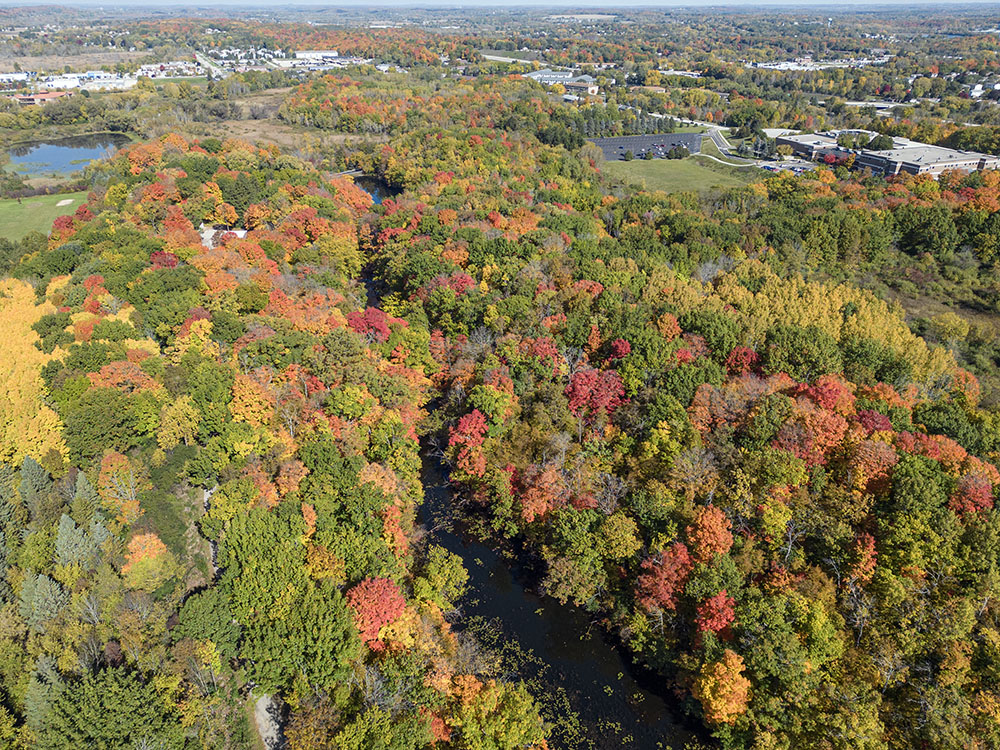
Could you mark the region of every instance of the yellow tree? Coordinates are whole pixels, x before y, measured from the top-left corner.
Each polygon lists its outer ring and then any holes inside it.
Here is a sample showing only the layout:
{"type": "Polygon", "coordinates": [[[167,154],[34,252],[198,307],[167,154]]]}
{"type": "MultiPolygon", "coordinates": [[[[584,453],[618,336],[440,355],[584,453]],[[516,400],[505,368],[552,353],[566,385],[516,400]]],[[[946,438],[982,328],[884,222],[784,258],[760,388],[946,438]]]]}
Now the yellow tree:
{"type": "Polygon", "coordinates": [[[173,555],[155,533],[134,535],[128,544],[128,549],[122,571],[126,584],[131,588],[149,592],[153,591],[178,572],[178,565],[173,555]]]}
{"type": "Polygon", "coordinates": [[[274,397],[264,386],[249,376],[240,374],[235,377],[233,388],[233,398],[230,406],[230,410],[235,420],[249,424],[255,427],[267,426],[272,419],[274,414],[274,397]]]}
{"type": "Polygon", "coordinates": [[[733,723],[747,708],[750,681],[743,676],[744,663],[741,657],[731,649],[726,649],[721,660],[707,663],[702,668],[694,688],[695,697],[701,702],[706,720],[711,724],[720,724],[733,723]]]}
{"type": "Polygon", "coordinates": [[[18,465],[27,454],[44,460],[48,468],[55,468],[51,463],[61,464],[68,451],[62,438],[62,424],[55,412],[44,403],[43,382],[40,375],[41,369],[51,357],[38,350],[35,346],[38,336],[30,327],[43,316],[55,312],[54,306],[48,302],[36,306],[34,291],[30,286],[18,281],[9,280],[0,284],[0,385],[3,389],[4,398],[0,400],[0,459],[18,465]]]}
{"type": "Polygon", "coordinates": [[[199,417],[199,411],[189,396],[185,395],[164,407],[161,412],[159,429],[157,433],[157,439],[159,446],[165,450],[170,450],[182,442],[187,446],[197,433],[199,417]]]}

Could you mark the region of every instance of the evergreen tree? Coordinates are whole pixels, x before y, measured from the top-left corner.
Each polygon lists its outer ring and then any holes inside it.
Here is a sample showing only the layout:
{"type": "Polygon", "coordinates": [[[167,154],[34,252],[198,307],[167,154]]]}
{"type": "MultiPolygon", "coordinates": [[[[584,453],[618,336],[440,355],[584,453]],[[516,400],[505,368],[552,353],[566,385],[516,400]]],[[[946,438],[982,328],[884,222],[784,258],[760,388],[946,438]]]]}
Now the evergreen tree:
{"type": "Polygon", "coordinates": [[[29,573],[25,578],[21,588],[20,603],[20,613],[32,630],[36,632],[45,632],[46,624],[56,616],[68,602],[69,596],[57,582],[45,575],[29,573]]]}

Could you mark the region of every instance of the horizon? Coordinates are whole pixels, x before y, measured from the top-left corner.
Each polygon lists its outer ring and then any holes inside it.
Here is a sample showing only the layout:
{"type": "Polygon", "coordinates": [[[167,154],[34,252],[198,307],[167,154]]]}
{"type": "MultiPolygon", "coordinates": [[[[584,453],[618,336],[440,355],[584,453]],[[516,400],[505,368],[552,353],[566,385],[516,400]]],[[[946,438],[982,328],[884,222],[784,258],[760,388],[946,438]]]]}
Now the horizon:
{"type": "MultiPolygon", "coordinates": [[[[871,4],[862,0],[846,0],[834,3],[827,0],[774,0],[741,2],[737,0],[722,3],[712,0],[624,0],[620,2],[611,1],[595,6],[581,6],[571,0],[552,0],[545,2],[528,0],[504,7],[501,11],[547,8],[571,8],[581,15],[614,9],[618,11],[638,9],[676,9],[691,8],[724,10],[731,9],[765,9],[774,7],[838,13],[849,7],[855,10],[863,5],[873,12],[886,8],[911,7],[922,11],[947,5],[950,12],[965,7],[996,6],[1000,18],[1000,3],[995,0],[883,0],[871,4]]],[[[61,2],[50,2],[46,0],[22,0],[18,2],[0,2],[0,8],[9,9],[40,7],[70,7],[109,11],[113,10],[224,9],[239,7],[273,8],[273,4],[265,0],[217,0],[210,2],[185,1],[151,4],[136,0],[132,2],[103,3],[92,0],[65,0],[61,2]]],[[[344,0],[336,5],[320,0],[298,0],[292,4],[283,5],[280,10],[312,9],[333,10],[342,6],[377,8],[390,7],[429,10],[456,10],[489,8],[496,5],[488,0],[467,0],[455,3],[402,0],[344,0]]]]}

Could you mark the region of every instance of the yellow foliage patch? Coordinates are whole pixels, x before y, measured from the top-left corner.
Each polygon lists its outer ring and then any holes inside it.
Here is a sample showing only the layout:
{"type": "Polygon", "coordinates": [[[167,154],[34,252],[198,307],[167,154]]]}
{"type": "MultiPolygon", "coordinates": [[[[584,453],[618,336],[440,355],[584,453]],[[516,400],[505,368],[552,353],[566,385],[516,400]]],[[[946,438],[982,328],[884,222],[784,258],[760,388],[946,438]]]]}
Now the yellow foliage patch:
{"type": "Polygon", "coordinates": [[[0,283],[0,380],[5,396],[0,401],[0,460],[19,464],[27,454],[40,460],[52,451],[66,458],[67,449],[62,437],[62,424],[56,413],[43,402],[44,386],[40,373],[41,368],[52,358],[34,347],[39,338],[31,326],[45,315],[56,312],[55,307],[47,301],[36,307],[34,291],[28,284],[13,279],[0,283]]]}

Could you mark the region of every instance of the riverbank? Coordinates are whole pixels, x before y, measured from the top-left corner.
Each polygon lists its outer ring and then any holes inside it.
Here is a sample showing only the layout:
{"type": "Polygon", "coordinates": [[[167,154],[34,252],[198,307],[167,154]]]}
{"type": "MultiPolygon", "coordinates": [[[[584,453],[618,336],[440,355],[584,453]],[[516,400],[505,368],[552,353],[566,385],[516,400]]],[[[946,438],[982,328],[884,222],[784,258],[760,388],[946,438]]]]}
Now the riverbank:
{"type": "Polygon", "coordinates": [[[582,609],[561,603],[537,591],[537,576],[513,554],[501,555],[466,531],[456,510],[453,489],[449,486],[445,466],[426,449],[422,453],[422,479],[426,499],[420,511],[431,541],[462,557],[469,572],[468,592],[460,605],[460,619],[499,658],[501,666],[527,682],[543,708],[543,716],[554,724],[552,747],[602,750],[616,748],[678,748],[697,734],[682,723],[680,703],[665,689],[666,683],[649,670],[633,663],[626,649],[582,609]]]}

